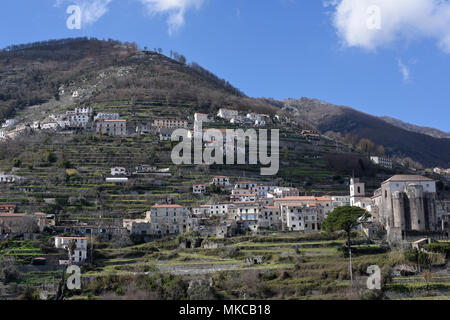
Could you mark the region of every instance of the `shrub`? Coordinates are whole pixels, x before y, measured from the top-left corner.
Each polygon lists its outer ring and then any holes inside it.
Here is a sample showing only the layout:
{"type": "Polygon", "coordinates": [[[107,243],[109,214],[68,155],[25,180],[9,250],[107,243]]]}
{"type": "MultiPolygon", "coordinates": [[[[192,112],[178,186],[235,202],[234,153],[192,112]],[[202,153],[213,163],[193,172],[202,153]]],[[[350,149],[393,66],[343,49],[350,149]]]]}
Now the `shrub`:
{"type": "Polygon", "coordinates": [[[360,296],[361,300],[381,300],[383,295],[382,291],[380,290],[366,290],[362,292],[360,296]]]}
{"type": "Polygon", "coordinates": [[[450,256],[450,243],[431,243],[433,244],[428,244],[424,245],[424,249],[431,252],[445,254],[447,258],[448,257],[450,256]]]}
{"type": "Polygon", "coordinates": [[[20,167],[22,163],[20,159],[16,158],[15,157],[12,161],[13,167],[20,167]]]}

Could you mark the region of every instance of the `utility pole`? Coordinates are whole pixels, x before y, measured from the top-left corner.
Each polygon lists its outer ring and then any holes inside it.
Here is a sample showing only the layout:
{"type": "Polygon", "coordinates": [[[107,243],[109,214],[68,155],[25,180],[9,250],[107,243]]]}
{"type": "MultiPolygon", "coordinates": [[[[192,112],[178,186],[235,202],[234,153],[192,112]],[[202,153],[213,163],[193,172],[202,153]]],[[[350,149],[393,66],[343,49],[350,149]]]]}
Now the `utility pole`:
{"type": "Polygon", "coordinates": [[[350,271],[351,285],[353,284],[353,280],[352,267],[352,256],[350,242],[349,245],[349,251],[350,263],[349,267],[350,271]]]}

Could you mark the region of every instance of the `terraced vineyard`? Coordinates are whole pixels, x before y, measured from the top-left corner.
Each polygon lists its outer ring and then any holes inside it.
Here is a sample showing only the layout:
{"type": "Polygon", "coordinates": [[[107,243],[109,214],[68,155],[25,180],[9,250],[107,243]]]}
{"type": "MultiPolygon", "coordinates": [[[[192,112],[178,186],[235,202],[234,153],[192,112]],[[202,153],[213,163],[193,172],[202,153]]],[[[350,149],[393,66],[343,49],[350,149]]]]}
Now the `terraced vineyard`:
{"type": "MultiPolygon", "coordinates": [[[[140,283],[140,288],[145,288],[147,279],[173,279],[169,281],[190,282],[201,279],[211,281],[215,298],[237,299],[359,299],[367,293],[366,283],[368,276],[366,272],[368,265],[378,265],[383,271],[383,278],[396,262],[389,253],[356,255],[353,260],[354,282],[350,282],[348,259],[343,257],[337,250],[345,240],[338,238],[327,239],[323,236],[291,235],[279,234],[275,236],[241,237],[223,240],[208,237],[207,242],[217,244],[217,248],[182,249],[177,246],[183,238],[177,238],[118,249],[107,247],[96,249],[97,262],[96,267],[88,268],[83,275],[84,289],[72,298],[78,299],[110,297],[118,292],[127,296],[127,287],[133,282],[140,283]],[[258,264],[249,264],[246,259],[261,256],[263,260],[258,264]]],[[[428,299],[427,295],[449,295],[448,275],[438,275],[446,269],[435,269],[433,282],[429,284],[429,289],[425,290],[424,283],[419,276],[393,278],[384,285],[385,296],[395,300],[402,291],[402,298],[414,297],[428,299]],[[399,289],[408,285],[409,295],[403,290],[399,289]]],[[[353,246],[356,249],[368,246],[353,246]]]]}

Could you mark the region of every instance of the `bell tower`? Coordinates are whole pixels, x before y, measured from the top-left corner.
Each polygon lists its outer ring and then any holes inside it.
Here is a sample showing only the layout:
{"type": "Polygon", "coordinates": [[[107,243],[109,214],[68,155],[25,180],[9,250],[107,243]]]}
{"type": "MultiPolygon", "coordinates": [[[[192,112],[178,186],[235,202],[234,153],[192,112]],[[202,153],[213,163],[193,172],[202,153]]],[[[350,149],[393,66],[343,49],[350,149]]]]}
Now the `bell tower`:
{"type": "Polygon", "coordinates": [[[351,178],[350,183],[350,205],[352,206],[361,199],[365,197],[365,184],[361,182],[360,182],[359,178],[351,178]]]}

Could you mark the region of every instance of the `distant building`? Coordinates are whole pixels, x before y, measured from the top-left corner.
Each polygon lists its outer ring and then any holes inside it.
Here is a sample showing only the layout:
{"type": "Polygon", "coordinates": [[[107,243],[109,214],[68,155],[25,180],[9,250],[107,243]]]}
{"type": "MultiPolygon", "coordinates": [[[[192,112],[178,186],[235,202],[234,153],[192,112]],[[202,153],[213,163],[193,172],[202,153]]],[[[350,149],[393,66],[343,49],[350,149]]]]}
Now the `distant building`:
{"type": "Polygon", "coordinates": [[[450,201],[439,201],[436,206],[437,208],[437,220],[438,229],[443,230],[450,230],[450,201]]]}
{"type": "Polygon", "coordinates": [[[432,230],[436,230],[440,228],[437,224],[436,199],[436,182],[426,177],[418,175],[395,175],[381,184],[381,188],[377,189],[372,198],[374,207],[372,210],[374,218],[383,225],[388,232],[392,229],[394,233],[396,230],[406,231],[413,230],[419,231],[432,230]]]}
{"type": "Polygon", "coordinates": [[[127,132],[126,125],[126,120],[101,120],[96,123],[96,132],[99,133],[106,134],[112,136],[126,136],[127,132]]]}
{"type": "Polygon", "coordinates": [[[393,163],[391,159],[387,157],[375,156],[371,156],[370,158],[372,162],[382,167],[388,168],[391,169],[393,168],[393,163]]]}
{"type": "Polygon", "coordinates": [[[189,231],[189,223],[190,225],[188,210],[180,205],[155,205],[151,207],[150,216],[150,223],[154,226],[153,229],[156,234],[166,235],[167,234],[177,234],[184,233],[189,231]]]}
{"type": "Polygon", "coordinates": [[[42,213],[27,214],[23,213],[0,213],[0,234],[11,233],[15,234],[32,233],[36,232],[41,231],[45,228],[46,224],[46,215],[42,213]]]}
{"type": "Polygon", "coordinates": [[[217,204],[212,204],[208,207],[210,207],[210,215],[222,216],[226,216],[228,213],[229,208],[233,207],[233,205],[229,203],[215,203],[217,204]]]}
{"type": "Polygon", "coordinates": [[[112,168],[111,169],[111,175],[114,176],[126,175],[127,173],[127,172],[126,168],[122,167],[114,167],[112,168]]]}
{"type": "Polygon", "coordinates": [[[188,126],[188,121],[186,120],[172,119],[166,119],[163,118],[159,119],[155,119],[153,123],[153,126],[157,128],[167,128],[171,129],[182,128],[187,128],[188,126]]]}
{"type": "Polygon", "coordinates": [[[153,234],[152,230],[152,226],[149,220],[145,219],[138,219],[132,220],[124,219],[123,222],[123,227],[127,229],[131,234],[136,235],[149,235],[153,234]]]}
{"type": "Polygon", "coordinates": [[[361,182],[360,182],[359,178],[351,178],[350,183],[350,206],[354,206],[356,202],[360,201],[361,199],[365,198],[365,184],[361,182]]]}
{"type": "Polygon", "coordinates": [[[16,122],[14,119],[10,119],[6,120],[2,125],[2,128],[6,128],[14,126],[16,122]]]}
{"type": "Polygon", "coordinates": [[[331,196],[332,203],[332,207],[335,208],[345,206],[350,206],[350,196],[331,196]]]}
{"type": "Polygon", "coordinates": [[[207,114],[201,113],[195,113],[194,116],[194,121],[197,122],[209,122],[209,119],[207,114]]]}
{"type": "Polygon", "coordinates": [[[319,140],[321,139],[321,135],[319,131],[313,130],[302,130],[301,135],[302,133],[302,136],[310,140],[319,140]]]}
{"type": "Polygon", "coordinates": [[[250,189],[258,186],[259,185],[255,182],[245,181],[240,181],[236,183],[235,182],[234,189],[250,189]]]}
{"type": "Polygon", "coordinates": [[[197,185],[193,185],[193,193],[196,194],[205,194],[207,189],[207,185],[205,184],[195,184],[197,185]]]}
{"type": "Polygon", "coordinates": [[[281,215],[280,207],[278,206],[264,206],[261,212],[261,216],[262,216],[259,222],[260,227],[271,228],[269,227],[274,227],[277,229],[281,229],[282,220],[281,215]]]}
{"type": "Polygon", "coordinates": [[[21,179],[21,177],[15,175],[0,173],[0,183],[13,183],[21,179]]]}
{"type": "Polygon", "coordinates": [[[11,214],[15,212],[16,206],[17,205],[0,205],[0,213],[7,213],[11,214]]]}
{"type": "Polygon", "coordinates": [[[126,177],[109,177],[105,178],[106,183],[107,182],[114,183],[127,183],[129,179],[126,177]]]}
{"type": "Polygon", "coordinates": [[[230,185],[230,181],[228,177],[224,176],[215,176],[210,184],[214,185],[223,186],[228,186],[230,185]]]}
{"type": "Polygon", "coordinates": [[[320,230],[320,221],[316,206],[314,205],[281,205],[281,212],[282,218],[287,230],[294,231],[316,231],[320,230]]]}
{"type": "Polygon", "coordinates": [[[325,219],[330,212],[333,211],[332,200],[333,199],[325,197],[305,196],[297,196],[293,197],[289,197],[274,199],[274,205],[283,206],[311,207],[316,207],[316,211],[320,219],[325,219]]]}
{"type": "Polygon", "coordinates": [[[119,114],[117,113],[99,113],[94,117],[94,121],[111,120],[120,120],[121,118],[119,114]]]}
{"type": "Polygon", "coordinates": [[[88,115],[88,116],[92,115],[93,111],[91,107],[78,107],[74,109],[74,112],[77,114],[84,115],[88,115]]]}
{"type": "Polygon", "coordinates": [[[161,128],[157,131],[159,131],[160,141],[170,141],[172,137],[173,131],[174,133],[175,128],[161,128]]]}
{"type": "Polygon", "coordinates": [[[209,217],[210,215],[210,205],[200,205],[202,206],[192,208],[192,213],[196,216],[209,217]]]}
{"type": "Polygon", "coordinates": [[[217,116],[224,119],[229,120],[237,118],[239,113],[237,112],[239,111],[225,108],[221,108],[218,113],[217,116]]]}
{"type": "Polygon", "coordinates": [[[299,191],[297,188],[287,187],[275,187],[272,192],[276,198],[294,197],[299,196],[299,191]]]}
{"type": "Polygon", "coordinates": [[[157,168],[156,166],[142,165],[138,165],[140,166],[136,166],[136,172],[141,173],[157,172],[157,168]]]}
{"type": "MultiPolygon", "coordinates": [[[[68,111],[66,114],[67,117],[69,122],[69,126],[73,128],[82,128],[86,127],[89,122],[92,111],[92,109],[90,108],[76,108],[75,111],[68,111]]],[[[42,129],[42,124],[41,127],[42,129]]]]}
{"type": "Polygon", "coordinates": [[[69,253],[69,260],[74,263],[80,263],[84,262],[87,258],[87,237],[70,237],[56,236],[55,239],[55,247],[61,249],[66,249],[69,253]],[[70,251],[72,241],[74,244],[73,252],[70,251]]]}

